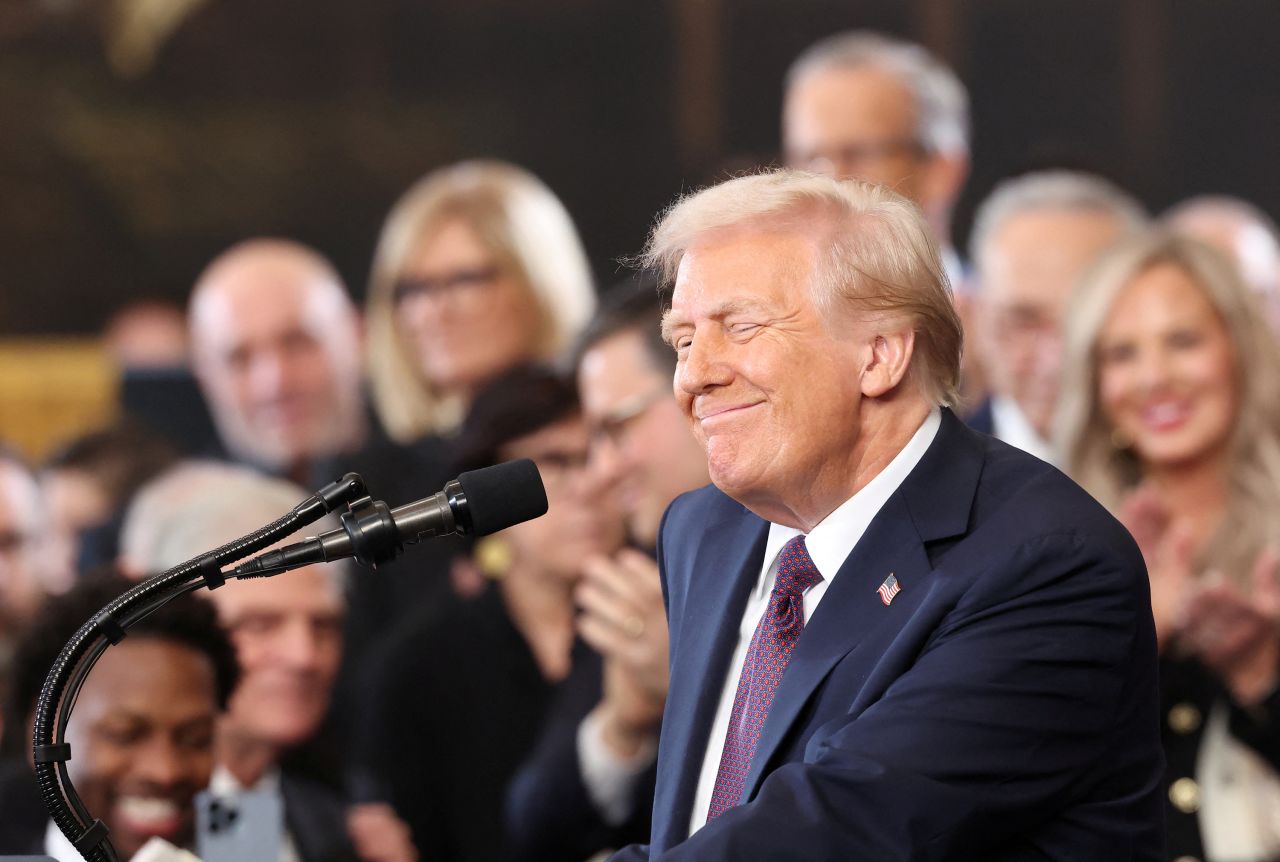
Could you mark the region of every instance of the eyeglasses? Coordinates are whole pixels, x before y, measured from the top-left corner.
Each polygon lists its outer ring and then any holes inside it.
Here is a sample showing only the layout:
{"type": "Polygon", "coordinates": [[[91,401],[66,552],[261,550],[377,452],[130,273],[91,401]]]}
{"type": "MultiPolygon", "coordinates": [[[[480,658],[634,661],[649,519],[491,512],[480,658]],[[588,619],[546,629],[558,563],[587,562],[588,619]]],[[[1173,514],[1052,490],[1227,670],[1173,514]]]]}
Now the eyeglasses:
{"type": "Polygon", "coordinates": [[[849,144],[819,151],[793,154],[790,160],[794,166],[821,173],[839,167],[847,172],[853,166],[873,164],[906,154],[919,157],[924,155],[924,148],[916,139],[903,139],[849,144]]]}
{"type": "Polygon", "coordinates": [[[539,453],[530,456],[537,466],[545,485],[554,488],[564,487],[573,477],[584,475],[588,462],[588,451],[572,451],[564,450],[539,453]]]}
{"type": "Polygon", "coordinates": [[[615,447],[622,447],[626,441],[629,429],[633,426],[635,421],[659,401],[670,394],[670,390],[664,387],[625,402],[618,408],[596,420],[591,430],[592,445],[597,444],[605,438],[615,447]]]}
{"type": "Polygon", "coordinates": [[[431,298],[456,297],[480,291],[493,285],[502,271],[496,266],[485,266],[458,270],[450,274],[439,276],[408,277],[397,280],[392,289],[391,296],[394,304],[399,305],[416,298],[431,298]]]}

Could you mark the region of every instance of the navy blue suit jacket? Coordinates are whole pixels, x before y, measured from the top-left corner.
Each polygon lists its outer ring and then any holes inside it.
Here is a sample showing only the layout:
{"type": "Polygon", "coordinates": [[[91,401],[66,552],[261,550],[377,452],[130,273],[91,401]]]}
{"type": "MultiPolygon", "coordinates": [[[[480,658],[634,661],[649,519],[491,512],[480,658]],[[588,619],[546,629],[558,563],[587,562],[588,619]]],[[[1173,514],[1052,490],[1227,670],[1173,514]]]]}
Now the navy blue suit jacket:
{"type": "Polygon", "coordinates": [[[1131,537],[1103,508],[1054,468],[997,440],[974,433],[946,410],[939,433],[921,461],[880,511],[841,568],[802,634],[768,716],[740,804],[688,838],[688,825],[710,725],[727,673],[745,603],[762,565],[768,524],[711,486],[678,498],[664,519],[659,550],[671,628],[671,687],[661,735],[651,847],[629,847],[615,859],[712,860],[1072,860],[1161,860],[1163,841],[1156,651],[1145,568],[1131,537]],[[876,589],[892,572],[902,590],[886,607],[876,589]]]}

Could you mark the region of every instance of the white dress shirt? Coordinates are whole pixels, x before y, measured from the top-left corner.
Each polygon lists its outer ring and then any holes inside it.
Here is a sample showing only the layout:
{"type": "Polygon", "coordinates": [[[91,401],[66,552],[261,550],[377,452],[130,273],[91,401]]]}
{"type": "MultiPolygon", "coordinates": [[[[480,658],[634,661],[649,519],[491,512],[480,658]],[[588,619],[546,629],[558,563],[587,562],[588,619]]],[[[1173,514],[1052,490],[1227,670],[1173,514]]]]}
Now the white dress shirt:
{"type": "Polygon", "coordinates": [[[1002,396],[992,396],[991,400],[993,435],[1002,441],[1049,463],[1054,463],[1052,447],[1039,434],[1013,399],[1002,396]]]}
{"type": "MultiPolygon", "coordinates": [[[[808,552],[823,580],[806,591],[803,598],[804,619],[807,624],[840,568],[878,512],[916,466],[933,441],[941,423],[940,409],[934,408],[906,445],[878,475],[811,530],[805,541],[808,552]]],[[[690,835],[705,825],[718,771],[739,679],[750,642],[764,614],[776,577],[778,555],[787,541],[802,533],[798,529],[770,523],[761,571],[746,606],[739,628],[738,641],[730,661],[709,735],[690,818],[690,835]]],[[[868,583],[867,590],[877,590],[879,583],[868,583]]],[[[729,572],[717,576],[729,577],[729,572]]]]}
{"type": "Polygon", "coordinates": [[[621,826],[632,814],[632,802],[635,789],[640,778],[657,757],[657,736],[647,740],[631,758],[623,758],[611,751],[604,740],[602,724],[594,710],[580,724],[576,738],[581,778],[589,799],[606,824],[613,827],[621,826]]]}

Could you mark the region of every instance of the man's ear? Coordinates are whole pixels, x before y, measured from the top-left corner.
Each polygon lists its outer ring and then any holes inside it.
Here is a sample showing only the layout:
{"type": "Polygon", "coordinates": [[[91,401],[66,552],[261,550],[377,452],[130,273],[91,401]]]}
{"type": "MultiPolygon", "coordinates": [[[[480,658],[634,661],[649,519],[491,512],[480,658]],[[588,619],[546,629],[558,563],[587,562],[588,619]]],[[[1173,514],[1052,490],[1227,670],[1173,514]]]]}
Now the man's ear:
{"type": "Polygon", "coordinates": [[[870,356],[868,364],[864,367],[860,382],[862,395],[868,398],[880,397],[894,390],[906,377],[914,350],[914,330],[906,327],[898,329],[888,329],[874,333],[870,346],[870,356]]]}

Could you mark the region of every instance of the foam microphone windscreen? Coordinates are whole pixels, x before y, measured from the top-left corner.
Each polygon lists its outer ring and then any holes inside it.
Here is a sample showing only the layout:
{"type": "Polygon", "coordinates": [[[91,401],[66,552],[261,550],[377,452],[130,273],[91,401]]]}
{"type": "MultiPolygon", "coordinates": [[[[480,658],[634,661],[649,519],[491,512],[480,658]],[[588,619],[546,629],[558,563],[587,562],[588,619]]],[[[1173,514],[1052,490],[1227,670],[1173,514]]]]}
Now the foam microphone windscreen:
{"type": "Polygon", "coordinates": [[[548,505],[543,483],[535,465],[530,459],[520,459],[473,471],[464,472],[457,477],[466,496],[473,536],[483,536],[540,516],[546,513],[548,505]]]}

